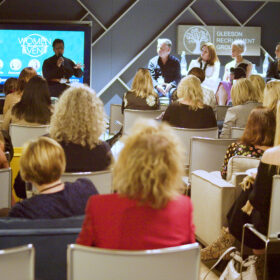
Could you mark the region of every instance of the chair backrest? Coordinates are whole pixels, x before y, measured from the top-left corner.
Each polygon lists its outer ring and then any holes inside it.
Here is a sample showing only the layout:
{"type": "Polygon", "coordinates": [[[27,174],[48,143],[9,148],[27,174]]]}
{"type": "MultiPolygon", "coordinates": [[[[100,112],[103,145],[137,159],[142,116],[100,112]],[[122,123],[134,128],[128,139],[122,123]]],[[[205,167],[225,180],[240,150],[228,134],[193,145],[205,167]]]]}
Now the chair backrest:
{"type": "Polygon", "coordinates": [[[141,118],[144,119],[154,119],[160,115],[161,113],[165,111],[164,109],[156,110],[139,110],[125,109],[124,112],[123,130],[123,134],[129,134],[129,132],[136,120],[141,118]]]}
{"type": "Polygon", "coordinates": [[[273,180],[271,198],[270,212],[269,221],[268,232],[267,236],[270,238],[280,238],[280,213],[279,209],[280,193],[280,177],[279,175],[275,175],[274,177],[273,175],[273,180]]]}
{"type": "Polygon", "coordinates": [[[134,251],[112,250],[76,245],[72,244],[68,246],[67,253],[67,272],[68,280],[76,280],[80,279],[87,280],[95,279],[102,280],[144,280],[153,280],[157,279],[164,280],[185,280],[190,279],[195,280],[199,279],[200,253],[200,249],[197,243],[174,247],[154,250],[134,251]]]}
{"type": "Polygon", "coordinates": [[[39,137],[48,133],[49,125],[31,126],[22,125],[16,124],[10,124],[9,132],[11,137],[12,143],[14,147],[22,147],[25,142],[32,139],[39,137]]]}
{"type": "Polygon", "coordinates": [[[217,110],[215,110],[216,112],[216,117],[217,121],[224,121],[226,113],[228,109],[229,108],[232,106],[221,105],[217,105],[215,109],[217,110]]]}
{"type": "Polygon", "coordinates": [[[235,140],[229,139],[217,139],[211,138],[195,137],[191,137],[190,154],[190,173],[198,169],[203,170],[210,172],[211,171],[220,170],[222,165],[227,148],[235,140]]]}
{"type": "Polygon", "coordinates": [[[86,178],[92,181],[99,193],[100,194],[108,194],[112,192],[112,171],[110,170],[103,170],[105,171],[85,172],[76,172],[70,173],[72,172],[67,172],[62,174],[61,178],[63,182],[73,182],[77,180],[79,178],[86,178]]]}
{"type": "Polygon", "coordinates": [[[231,138],[233,139],[237,139],[241,138],[244,132],[245,128],[236,127],[232,127],[231,130],[231,138]]]}
{"type": "Polygon", "coordinates": [[[6,168],[4,169],[0,169],[0,208],[10,208],[11,206],[11,198],[12,180],[12,169],[10,168],[6,168]]]}
{"type": "Polygon", "coordinates": [[[35,252],[34,248],[32,244],[27,245],[3,250],[0,250],[0,266],[1,280],[31,280],[35,279],[34,276],[34,271],[35,265],[34,261],[35,257],[35,252]]]}
{"type": "Polygon", "coordinates": [[[111,104],[110,107],[110,113],[109,130],[109,134],[113,134],[117,133],[120,129],[122,127],[120,123],[123,123],[123,115],[121,111],[121,105],[119,104],[111,104]]]}
{"type": "Polygon", "coordinates": [[[181,128],[173,127],[173,129],[175,133],[180,139],[186,150],[186,165],[189,165],[190,163],[190,146],[191,138],[194,136],[206,137],[213,138],[218,138],[218,129],[217,127],[201,129],[197,129],[181,128]]]}

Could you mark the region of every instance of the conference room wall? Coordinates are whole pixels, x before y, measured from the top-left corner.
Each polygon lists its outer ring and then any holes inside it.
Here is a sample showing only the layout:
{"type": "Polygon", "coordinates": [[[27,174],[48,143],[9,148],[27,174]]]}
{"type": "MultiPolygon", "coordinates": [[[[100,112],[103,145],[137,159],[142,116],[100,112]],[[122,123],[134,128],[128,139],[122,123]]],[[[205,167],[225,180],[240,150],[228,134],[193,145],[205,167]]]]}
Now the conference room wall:
{"type": "MultiPolygon", "coordinates": [[[[177,24],[202,24],[201,20],[207,25],[227,25],[238,26],[232,15],[243,24],[255,12],[260,9],[252,19],[245,26],[261,26],[261,45],[274,57],[275,46],[279,40],[280,28],[279,20],[280,2],[270,2],[266,4],[262,1],[202,0],[191,1],[181,0],[85,0],[78,1],[74,0],[50,0],[46,1],[30,0],[8,0],[0,2],[0,20],[10,19],[19,20],[33,20],[37,21],[44,20],[81,20],[92,21],[92,39],[93,43],[92,50],[92,86],[104,102],[107,114],[111,103],[120,103],[126,88],[116,78],[120,77],[124,83],[130,86],[134,75],[139,67],[146,67],[150,58],[156,54],[156,37],[164,30],[160,37],[169,37],[174,43],[172,54],[180,58],[176,51],[177,24]],[[126,67],[144,48],[146,50],[130,66],[126,67]],[[189,4],[191,8],[187,10],[173,22],[173,21],[189,4]],[[108,29],[103,37],[104,28],[108,29]]],[[[248,57],[255,64],[258,71],[262,72],[263,55],[259,57],[248,57]]],[[[225,63],[231,60],[230,56],[220,56],[222,66],[220,74],[222,76],[225,63]]],[[[187,56],[187,62],[189,63],[195,56],[187,56]]]]}

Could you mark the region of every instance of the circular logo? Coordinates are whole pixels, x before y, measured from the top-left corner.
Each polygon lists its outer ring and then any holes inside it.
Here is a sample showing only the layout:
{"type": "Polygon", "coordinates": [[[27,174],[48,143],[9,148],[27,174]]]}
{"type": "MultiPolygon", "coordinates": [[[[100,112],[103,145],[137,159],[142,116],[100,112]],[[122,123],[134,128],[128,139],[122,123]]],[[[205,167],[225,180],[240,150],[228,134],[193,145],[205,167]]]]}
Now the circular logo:
{"type": "Polygon", "coordinates": [[[21,43],[22,49],[22,53],[26,54],[32,57],[38,57],[46,53],[47,52],[47,48],[50,43],[48,40],[48,39],[41,35],[37,34],[32,34],[24,38],[22,38],[21,43]]]}
{"type": "Polygon", "coordinates": [[[22,67],[22,63],[21,60],[17,59],[12,59],[10,63],[10,67],[13,71],[17,71],[22,67]]]}
{"type": "Polygon", "coordinates": [[[2,69],[4,65],[3,61],[0,59],[0,69],[2,69]]]}
{"type": "Polygon", "coordinates": [[[40,63],[39,60],[35,59],[31,59],[28,64],[28,66],[33,68],[37,71],[40,67],[40,63]]]}
{"type": "Polygon", "coordinates": [[[189,52],[193,54],[200,54],[201,52],[201,45],[204,43],[211,41],[211,37],[208,31],[202,27],[196,26],[187,29],[183,37],[183,43],[186,49],[189,52]]]}

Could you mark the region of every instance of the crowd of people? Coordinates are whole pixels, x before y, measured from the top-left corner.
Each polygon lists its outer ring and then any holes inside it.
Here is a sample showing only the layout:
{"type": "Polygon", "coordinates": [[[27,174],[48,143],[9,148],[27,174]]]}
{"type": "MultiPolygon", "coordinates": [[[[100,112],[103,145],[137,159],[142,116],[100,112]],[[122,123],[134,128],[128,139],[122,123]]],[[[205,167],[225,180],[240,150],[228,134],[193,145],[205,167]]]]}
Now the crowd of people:
{"type": "MultiPolygon", "coordinates": [[[[106,128],[104,106],[94,91],[84,84],[75,84],[66,87],[55,106],[51,103],[49,84],[56,83],[55,78],[47,75],[48,82],[29,67],[23,69],[18,79],[8,79],[5,85],[6,97],[4,108],[4,118],[0,140],[0,168],[8,168],[10,159],[6,157],[5,151],[13,153],[8,132],[10,123],[23,124],[32,126],[50,124],[49,134],[27,142],[24,146],[20,162],[20,170],[13,186],[18,197],[23,198],[10,209],[9,216],[34,219],[66,217],[85,214],[85,220],[76,243],[104,248],[133,250],[162,248],[181,245],[195,242],[195,226],[192,219],[192,206],[191,199],[185,195],[182,178],[184,174],[185,150],[170,126],[196,129],[218,127],[214,111],[217,105],[229,105],[220,134],[220,138],[231,138],[231,127],[245,128],[241,138],[236,140],[228,147],[221,169],[221,178],[227,179],[227,165],[231,157],[239,155],[262,158],[252,187],[240,194],[228,214],[228,224],[216,242],[203,249],[201,253],[202,260],[217,258],[236,240],[241,240],[242,225],[248,222],[253,223],[263,233],[267,233],[270,200],[273,174],[279,174],[280,158],[280,99],[279,63],[271,62],[267,74],[267,82],[259,75],[251,75],[252,63],[242,56],[246,47],[242,40],[232,42],[232,61],[226,65],[223,81],[219,82],[220,63],[213,44],[209,43],[203,44],[201,48],[201,56],[191,62],[187,76],[181,77],[179,60],[175,57],[170,55],[172,44],[169,39],[159,39],[157,49],[158,55],[150,60],[148,69],[139,68],[133,80],[131,89],[123,95],[122,112],[126,109],[149,110],[156,110],[160,108],[160,97],[167,96],[170,103],[163,114],[156,120],[138,122],[128,136],[121,137],[124,145],[114,163],[109,143],[100,139],[106,128]],[[112,194],[99,195],[93,183],[86,179],[79,179],[72,183],[62,182],[61,176],[64,172],[95,171],[105,170],[112,167],[113,177],[112,194]],[[39,195],[26,199],[25,182],[31,183],[37,190],[39,195]],[[250,213],[240,209],[246,204],[251,209],[250,213]]],[[[54,67],[61,67],[62,63],[72,63],[62,59],[63,42],[57,41],[54,45],[55,56],[48,63],[54,67]]],[[[244,241],[261,260],[264,247],[255,237],[251,236],[244,241]]],[[[275,53],[279,62],[280,56],[280,44],[278,44],[275,53]]],[[[75,70],[81,74],[80,66],[75,70]]]]}

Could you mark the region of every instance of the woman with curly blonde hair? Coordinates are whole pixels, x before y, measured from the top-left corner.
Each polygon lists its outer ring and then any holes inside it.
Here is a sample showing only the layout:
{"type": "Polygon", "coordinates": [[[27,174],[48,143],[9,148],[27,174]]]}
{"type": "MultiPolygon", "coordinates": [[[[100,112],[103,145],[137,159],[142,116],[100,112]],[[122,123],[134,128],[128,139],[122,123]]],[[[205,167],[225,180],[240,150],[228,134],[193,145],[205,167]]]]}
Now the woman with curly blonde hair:
{"type": "Polygon", "coordinates": [[[111,160],[111,154],[109,144],[98,139],[105,130],[105,115],[102,101],[97,97],[95,92],[87,86],[80,84],[75,84],[65,91],[56,105],[54,113],[51,119],[50,130],[50,136],[61,144],[66,154],[66,172],[85,171],[97,171],[107,169],[111,160]]]}
{"type": "Polygon", "coordinates": [[[189,75],[182,79],[179,84],[177,90],[177,95],[179,99],[175,102],[169,105],[163,117],[163,120],[168,122],[171,125],[176,127],[191,128],[203,128],[216,127],[217,125],[215,116],[213,110],[210,106],[203,104],[203,92],[201,87],[201,83],[199,79],[193,75],[189,75]]]}
{"type": "Polygon", "coordinates": [[[113,168],[113,184],[114,194],[101,195],[96,199],[92,196],[87,204],[86,215],[81,232],[77,240],[79,244],[104,248],[134,250],[152,249],[175,246],[195,242],[194,229],[192,218],[192,205],[189,197],[182,195],[182,177],[184,173],[184,151],[178,138],[168,125],[150,120],[142,120],[135,124],[132,133],[124,139],[124,146],[113,168]]]}
{"type": "Polygon", "coordinates": [[[125,93],[122,104],[122,113],[124,109],[152,110],[159,109],[159,101],[157,93],[154,90],[152,79],[149,70],[144,68],[140,68],[137,72],[132,83],[131,90],[125,93]]]}
{"type": "Polygon", "coordinates": [[[258,102],[262,103],[263,101],[264,96],[265,82],[263,78],[259,75],[253,74],[249,77],[249,79],[252,83],[255,89],[258,96],[258,102]]]}
{"type": "Polygon", "coordinates": [[[264,96],[263,105],[268,108],[271,109],[276,115],[276,111],[277,103],[280,99],[280,81],[276,80],[274,80],[267,82],[267,83],[264,90],[264,96]]]}

